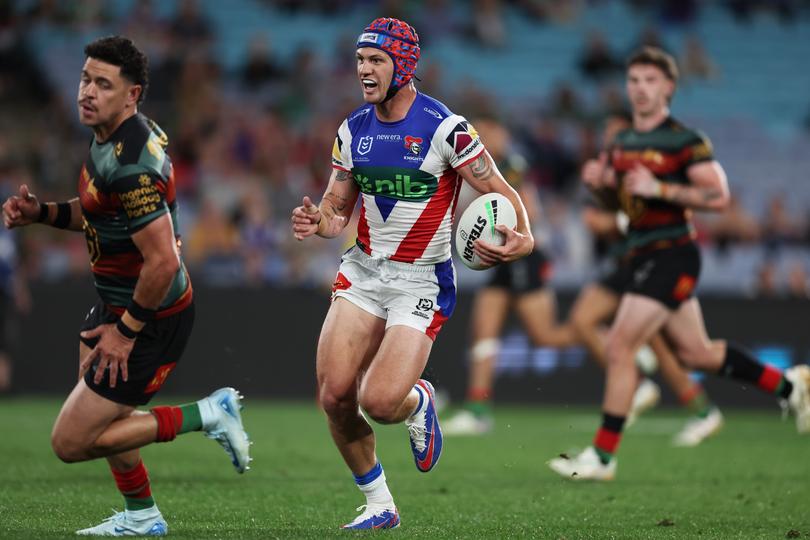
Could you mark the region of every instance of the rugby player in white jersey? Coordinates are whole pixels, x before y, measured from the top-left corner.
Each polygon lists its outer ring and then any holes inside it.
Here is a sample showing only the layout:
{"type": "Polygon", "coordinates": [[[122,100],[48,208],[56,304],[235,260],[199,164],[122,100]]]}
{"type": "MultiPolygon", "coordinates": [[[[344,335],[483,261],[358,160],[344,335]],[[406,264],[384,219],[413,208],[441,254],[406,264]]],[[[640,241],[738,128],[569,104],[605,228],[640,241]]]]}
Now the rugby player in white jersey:
{"type": "Polygon", "coordinates": [[[451,232],[453,215],[462,178],[481,193],[496,192],[505,195],[517,210],[518,224],[515,231],[499,226],[507,241],[500,247],[477,241],[473,250],[489,265],[515,260],[530,253],[534,244],[523,202],[500,174],[471,124],[436,100],[417,91],[412,80],[420,55],[418,35],[410,25],[397,19],[381,18],[368,25],[357,40],[357,72],[365,104],[351,113],[341,125],[332,151],[332,174],[321,202],[317,206],[307,197],[292,213],[293,233],[299,241],[316,234],[329,239],[341,233],[353,211],[358,195],[362,194],[356,246],[345,253],[333,287],[332,303],[323,325],[317,351],[317,375],[320,401],[327,415],[332,437],[367,501],[359,516],[343,528],[362,529],[398,527],[401,520],[376,453],[374,432],[362,411],[380,424],[406,423],[417,469],[428,473],[437,463],[442,451],[442,438],[435,409],[433,386],[421,378],[435,337],[455,306],[455,274],[451,258],[451,232]]]}

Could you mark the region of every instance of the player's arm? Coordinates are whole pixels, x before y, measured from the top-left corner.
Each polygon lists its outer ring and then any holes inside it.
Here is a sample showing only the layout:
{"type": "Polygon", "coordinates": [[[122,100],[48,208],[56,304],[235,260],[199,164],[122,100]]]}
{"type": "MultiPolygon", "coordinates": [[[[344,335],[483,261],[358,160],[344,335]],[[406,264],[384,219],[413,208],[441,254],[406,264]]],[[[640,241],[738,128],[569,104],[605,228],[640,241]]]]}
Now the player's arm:
{"type": "Polygon", "coordinates": [[[686,170],[690,185],[682,185],[663,182],[657,179],[649,169],[638,163],[625,177],[625,184],[630,192],[636,195],[647,198],[656,198],[686,207],[698,210],[721,211],[729,205],[730,197],[726,174],[721,165],[715,160],[699,162],[692,165],[686,170]]]}
{"type": "Polygon", "coordinates": [[[498,193],[505,196],[512,203],[517,215],[517,227],[513,230],[499,224],[496,229],[507,237],[504,246],[497,246],[477,240],[474,248],[481,259],[488,264],[494,264],[511,261],[529,254],[534,246],[534,239],[532,235],[526,209],[518,194],[503,177],[488,152],[484,150],[479,156],[456,170],[473,188],[482,193],[498,193]]]}
{"type": "Polygon", "coordinates": [[[79,199],[75,198],[62,203],[48,202],[40,203],[35,195],[30,192],[28,186],[24,184],[19,187],[19,194],[8,198],[3,205],[3,215],[4,225],[9,229],[29,225],[38,222],[58,228],[78,231],[82,231],[82,214],[79,199]]]}
{"type": "Polygon", "coordinates": [[[110,387],[115,387],[119,372],[124,381],[128,380],[128,358],[138,334],[148,322],[154,319],[156,312],[169,290],[176,274],[181,267],[170,214],[166,212],[145,225],[131,236],[133,242],[141,253],[144,260],[134,291],[132,299],[117,324],[106,324],[82,333],[82,337],[88,338],[99,337],[98,343],[91,353],[80,363],[80,377],[82,377],[95,359],[99,357],[99,364],[96,370],[95,383],[99,385],[108,366],[110,387]]]}
{"type": "Polygon", "coordinates": [[[600,205],[609,210],[617,210],[619,206],[615,191],[616,185],[615,174],[615,170],[610,166],[607,152],[601,151],[597,159],[590,159],[586,161],[582,168],[581,177],[583,182],[600,205]]]}
{"type": "Polygon", "coordinates": [[[326,238],[333,238],[339,235],[345,227],[352,215],[359,192],[359,188],[353,180],[351,172],[342,169],[334,168],[327,187],[320,204],[316,206],[306,195],[303,199],[303,204],[295,208],[292,213],[293,232],[296,239],[301,240],[314,234],[326,238]]]}

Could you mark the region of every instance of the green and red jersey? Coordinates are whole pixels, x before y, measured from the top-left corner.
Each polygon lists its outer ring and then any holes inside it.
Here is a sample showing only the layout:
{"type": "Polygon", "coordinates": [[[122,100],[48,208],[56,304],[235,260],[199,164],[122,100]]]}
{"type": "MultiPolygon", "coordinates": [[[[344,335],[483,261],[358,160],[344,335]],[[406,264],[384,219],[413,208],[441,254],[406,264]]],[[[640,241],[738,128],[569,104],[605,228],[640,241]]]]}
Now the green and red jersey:
{"type": "MultiPolygon", "coordinates": [[[[168,212],[177,231],[177,208],[174,177],[171,162],[165,151],[168,141],[166,134],[152,121],[140,113],[124,121],[106,142],[99,144],[94,138],[80,175],[78,188],[83,217],[83,227],[87,241],[96,288],[101,298],[113,311],[122,312],[131,300],[143,263],[143,256],[132,240],[132,235],[168,212]]],[[[168,293],[158,310],[158,317],[170,315],[182,310],[192,302],[192,287],[181,259],[181,267],[175,276],[168,293]]]]}
{"type": "Polygon", "coordinates": [[[644,165],[662,182],[685,185],[689,184],[688,169],[693,164],[714,160],[711,142],[702,133],[689,129],[670,117],[651,131],[643,132],[627,129],[617,134],[610,152],[610,162],[617,174],[618,186],[618,197],[620,208],[629,216],[628,245],[629,249],[672,245],[673,242],[686,241],[694,236],[691,209],[659,199],[645,199],[626,192],[623,181],[624,175],[638,163],[644,165]]]}

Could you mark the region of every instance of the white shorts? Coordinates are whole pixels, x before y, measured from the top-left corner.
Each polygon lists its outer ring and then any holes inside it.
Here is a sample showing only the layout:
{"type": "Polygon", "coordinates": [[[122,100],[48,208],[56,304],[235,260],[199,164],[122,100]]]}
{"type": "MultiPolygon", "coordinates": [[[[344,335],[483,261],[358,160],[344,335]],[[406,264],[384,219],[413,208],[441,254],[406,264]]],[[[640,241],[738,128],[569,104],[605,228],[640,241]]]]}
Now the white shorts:
{"type": "Polygon", "coordinates": [[[442,326],[452,313],[456,302],[456,290],[455,271],[451,260],[435,265],[416,265],[370,257],[357,247],[353,247],[343,255],[341,264],[332,289],[332,300],[341,296],[364,310],[386,321],[386,329],[394,325],[403,325],[419,330],[434,340],[442,326]]]}

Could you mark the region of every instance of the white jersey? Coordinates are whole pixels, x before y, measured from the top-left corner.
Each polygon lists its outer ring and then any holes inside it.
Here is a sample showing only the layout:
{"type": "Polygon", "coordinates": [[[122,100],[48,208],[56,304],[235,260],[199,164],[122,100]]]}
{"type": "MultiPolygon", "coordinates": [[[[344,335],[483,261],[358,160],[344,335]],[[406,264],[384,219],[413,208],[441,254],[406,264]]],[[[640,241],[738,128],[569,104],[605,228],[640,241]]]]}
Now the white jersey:
{"type": "Polygon", "coordinates": [[[351,172],[362,194],[362,205],[358,226],[357,245],[371,257],[422,265],[438,264],[451,259],[451,232],[455,207],[462,180],[456,171],[481,155],[485,148],[474,128],[461,116],[453,114],[443,104],[419,92],[405,119],[387,124],[377,119],[373,105],[367,104],[354,111],[340,126],[332,152],[333,168],[351,172]]]}

